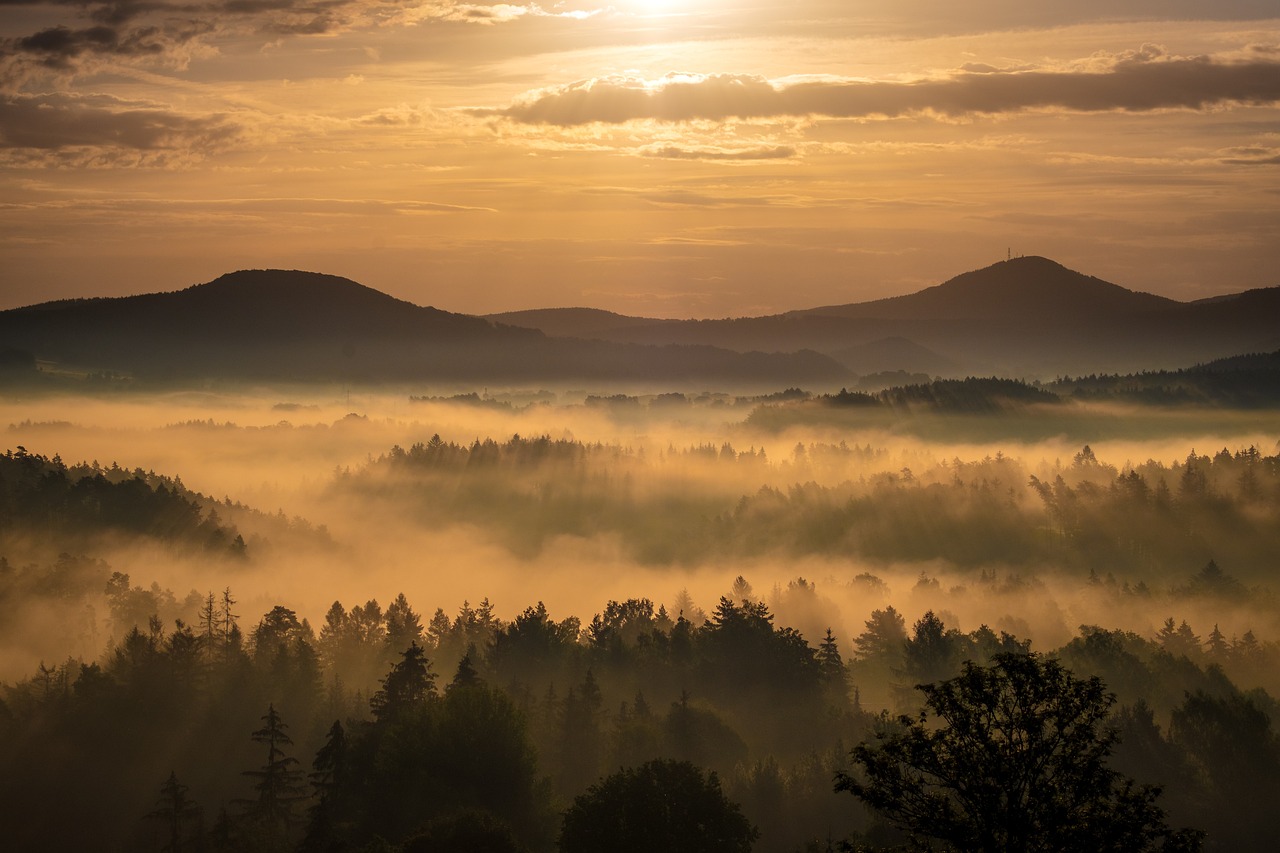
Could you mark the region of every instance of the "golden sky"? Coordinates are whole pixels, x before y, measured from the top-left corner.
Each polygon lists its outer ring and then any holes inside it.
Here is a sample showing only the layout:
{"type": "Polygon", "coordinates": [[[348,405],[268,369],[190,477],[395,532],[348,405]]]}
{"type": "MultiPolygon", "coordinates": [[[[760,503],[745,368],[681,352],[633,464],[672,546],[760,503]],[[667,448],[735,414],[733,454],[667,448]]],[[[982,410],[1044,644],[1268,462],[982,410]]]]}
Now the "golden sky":
{"type": "Polygon", "coordinates": [[[301,268],[344,275],[413,302],[472,313],[578,304],[649,316],[703,317],[766,313],[905,293],[1016,254],[1038,254],[1127,287],[1188,299],[1280,283],[1280,9],[1273,0],[1077,0],[1071,3],[914,0],[677,0],[487,4],[425,0],[0,0],[0,308],[65,297],[174,290],[244,267],[301,268]]]}

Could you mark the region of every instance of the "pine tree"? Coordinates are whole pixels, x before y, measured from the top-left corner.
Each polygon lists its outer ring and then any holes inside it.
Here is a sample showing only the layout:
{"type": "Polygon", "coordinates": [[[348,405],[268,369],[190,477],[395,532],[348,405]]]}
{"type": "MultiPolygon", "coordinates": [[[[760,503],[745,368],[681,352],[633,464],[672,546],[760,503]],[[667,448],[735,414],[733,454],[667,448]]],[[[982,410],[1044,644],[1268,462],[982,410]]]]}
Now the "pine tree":
{"type": "Polygon", "coordinates": [[[345,780],[348,746],[344,728],[339,720],[335,720],[327,733],[325,742],[317,752],[313,762],[313,770],[308,776],[317,795],[323,799],[331,795],[345,780]]]}
{"type": "Polygon", "coordinates": [[[847,671],[835,638],[829,627],[824,638],[820,643],[815,655],[818,665],[821,679],[826,690],[830,692],[832,698],[842,702],[846,697],[847,691],[847,671]]]}
{"type": "Polygon", "coordinates": [[[382,682],[382,687],[370,700],[371,709],[378,722],[387,722],[410,708],[423,704],[434,694],[435,675],[431,671],[430,664],[422,648],[415,641],[402,654],[402,660],[396,663],[382,682]]]}
{"type": "Polygon", "coordinates": [[[199,806],[187,797],[187,786],[181,784],[176,777],[176,772],[172,772],[161,789],[161,796],[155,809],[146,818],[165,823],[168,829],[168,841],[162,849],[174,853],[180,853],[188,834],[186,827],[191,821],[198,819],[200,812],[199,806]]]}
{"type": "Polygon", "coordinates": [[[267,746],[267,761],[260,769],[247,771],[242,774],[256,779],[255,787],[257,798],[248,802],[248,815],[263,826],[271,835],[284,836],[296,821],[293,811],[294,803],[301,799],[303,790],[302,773],[296,759],[285,754],[284,747],[292,745],[292,739],[284,732],[287,727],[273,705],[269,705],[267,714],[261,718],[265,725],[251,734],[253,741],[267,746]]]}
{"type": "Polygon", "coordinates": [[[236,827],[226,808],[222,807],[208,833],[209,846],[215,851],[229,851],[235,848],[238,834],[236,827]]]}
{"type": "Polygon", "coordinates": [[[1220,631],[1216,622],[1206,641],[1206,654],[1210,662],[1220,664],[1225,662],[1230,651],[1229,643],[1220,631]]]}
{"type": "Polygon", "coordinates": [[[472,656],[475,651],[475,645],[471,645],[459,663],[455,674],[448,689],[471,687],[480,684],[481,680],[472,663],[472,656]]]}
{"type": "Polygon", "coordinates": [[[309,778],[317,799],[308,812],[307,829],[299,849],[304,852],[330,850],[341,833],[346,811],[343,792],[346,779],[348,760],[348,745],[344,729],[340,721],[335,720],[328,733],[324,744],[316,753],[309,778]]]}
{"type": "Polygon", "coordinates": [[[404,594],[400,593],[388,607],[385,613],[386,639],[388,650],[397,655],[412,644],[420,644],[423,640],[423,629],[419,615],[410,606],[404,594]]]}

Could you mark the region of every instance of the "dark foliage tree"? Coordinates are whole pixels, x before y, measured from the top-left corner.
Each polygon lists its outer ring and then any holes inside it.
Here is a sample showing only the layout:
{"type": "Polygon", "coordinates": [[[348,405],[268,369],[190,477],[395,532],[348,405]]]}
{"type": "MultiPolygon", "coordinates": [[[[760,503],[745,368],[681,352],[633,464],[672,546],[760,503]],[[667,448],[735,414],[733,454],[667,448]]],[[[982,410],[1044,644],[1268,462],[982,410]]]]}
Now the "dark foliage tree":
{"type": "Polygon", "coordinates": [[[414,705],[372,726],[362,727],[352,746],[355,763],[349,787],[363,817],[362,838],[377,834],[397,842],[407,837],[425,822],[461,810],[475,809],[490,812],[505,822],[523,843],[535,847],[546,844],[552,833],[547,788],[539,776],[537,755],[529,739],[524,717],[506,695],[483,684],[449,689],[441,699],[414,705]]]}
{"type": "Polygon", "coordinates": [[[394,654],[400,654],[412,644],[421,644],[424,636],[420,617],[409,604],[404,594],[400,593],[385,612],[386,640],[388,650],[394,654]]]}
{"type": "Polygon", "coordinates": [[[540,601],[536,606],[527,608],[508,625],[495,632],[489,656],[493,668],[505,683],[528,683],[541,673],[557,674],[562,672],[566,662],[578,652],[579,619],[573,617],[557,622],[550,617],[544,604],[540,601]]]}
{"type": "Polygon", "coordinates": [[[401,655],[401,660],[396,663],[383,681],[383,686],[372,698],[370,703],[373,714],[381,722],[385,722],[410,709],[421,705],[434,695],[434,676],[424,650],[414,641],[401,655]]]}
{"type": "Polygon", "coordinates": [[[515,838],[509,826],[489,812],[476,810],[463,810],[431,821],[418,833],[406,841],[401,849],[403,853],[522,853],[526,849],[515,838]]]}
{"type": "Polygon", "coordinates": [[[481,683],[480,677],[472,662],[473,649],[469,649],[460,660],[454,676],[447,689],[463,688],[477,685],[481,683]]]}
{"type": "Polygon", "coordinates": [[[747,758],[748,747],[739,734],[715,711],[693,705],[687,692],[682,692],[679,701],[672,703],[662,727],[665,738],[665,754],[702,766],[728,770],[747,758]]]}
{"type": "Polygon", "coordinates": [[[758,834],[735,804],[726,799],[715,772],[707,774],[688,762],[653,760],[637,768],[624,769],[609,776],[579,795],[564,816],[560,838],[560,853],[596,853],[605,849],[617,853],[648,853],[659,850],[669,853],[748,853],[758,834]]]}
{"type": "Polygon", "coordinates": [[[335,720],[329,730],[324,743],[316,753],[309,778],[315,795],[315,801],[308,811],[308,823],[301,851],[319,851],[331,849],[343,834],[349,819],[349,798],[347,794],[348,770],[348,743],[345,730],[340,721],[335,720]]]}
{"type": "Polygon", "coordinates": [[[830,628],[827,628],[826,633],[816,652],[816,658],[824,688],[828,694],[828,698],[840,705],[846,701],[848,685],[848,674],[836,640],[830,628]]]}
{"type": "Polygon", "coordinates": [[[948,629],[942,620],[930,609],[913,625],[913,635],[904,643],[905,673],[913,682],[920,683],[935,682],[952,676],[958,668],[963,650],[963,636],[955,629],[948,629]]]}
{"type": "Polygon", "coordinates": [[[161,789],[161,796],[155,809],[146,817],[164,825],[166,833],[166,842],[162,850],[178,853],[185,848],[197,846],[188,844],[193,832],[192,825],[197,824],[201,813],[199,805],[188,798],[187,787],[179,782],[175,772],[171,772],[161,789]]]}
{"type": "Polygon", "coordinates": [[[262,719],[264,726],[252,733],[252,741],[267,746],[267,761],[260,769],[243,772],[255,780],[256,799],[248,801],[247,817],[254,823],[261,827],[266,835],[284,838],[296,823],[294,806],[303,796],[302,772],[298,767],[298,760],[284,753],[284,747],[292,745],[292,740],[285,731],[287,727],[272,704],[262,719]]]}
{"type": "Polygon", "coordinates": [[[891,605],[882,610],[875,610],[865,624],[867,629],[854,640],[857,658],[864,661],[885,661],[895,665],[900,661],[907,638],[904,618],[891,605]]]}
{"type": "Polygon", "coordinates": [[[116,467],[109,470],[83,464],[70,469],[59,457],[50,458],[30,453],[21,446],[0,455],[0,533],[32,525],[73,538],[108,532],[135,534],[225,555],[244,556],[244,541],[233,528],[222,526],[215,511],[203,519],[200,505],[178,481],[138,469],[128,472],[116,467]]]}
{"type": "Polygon", "coordinates": [[[553,758],[562,792],[571,795],[582,790],[599,775],[603,748],[603,736],[601,732],[602,696],[593,672],[588,670],[585,678],[579,685],[569,690],[560,708],[558,748],[553,758]]]}
{"type": "Polygon", "coordinates": [[[1198,690],[1187,695],[1182,705],[1174,709],[1170,728],[1173,741],[1184,748],[1210,792],[1203,798],[1205,827],[1216,850],[1261,850],[1274,845],[1280,826],[1277,821],[1276,803],[1280,796],[1280,741],[1273,730],[1266,706],[1272,702],[1266,696],[1242,693],[1224,684],[1215,695],[1198,690]]]}
{"type": "Polygon", "coordinates": [[[921,687],[927,708],[916,717],[901,716],[877,735],[877,744],[860,744],[851,755],[861,774],[837,773],[836,790],[852,792],[907,832],[915,849],[931,849],[932,840],[964,853],[1004,853],[1008,851],[1047,851],[1088,853],[1199,849],[1200,834],[1187,830],[1171,831],[1156,800],[1158,789],[1135,784],[1107,766],[1116,735],[1104,725],[1113,700],[1098,678],[1078,679],[1056,661],[1029,654],[999,654],[989,668],[967,663],[958,677],[921,687]]]}

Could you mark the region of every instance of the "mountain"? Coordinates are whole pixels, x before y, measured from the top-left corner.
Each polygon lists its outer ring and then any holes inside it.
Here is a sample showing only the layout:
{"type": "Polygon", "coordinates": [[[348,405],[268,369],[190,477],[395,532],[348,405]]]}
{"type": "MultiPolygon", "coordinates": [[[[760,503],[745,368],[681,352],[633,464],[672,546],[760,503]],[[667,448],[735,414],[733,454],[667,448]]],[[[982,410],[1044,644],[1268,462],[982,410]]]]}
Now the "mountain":
{"type": "MultiPolygon", "coordinates": [[[[832,305],[768,316],[718,320],[663,321],[613,315],[592,324],[591,335],[612,341],[655,344],[698,343],[738,350],[788,351],[806,347],[831,356],[855,371],[920,370],[939,375],[993,374],[1050,378],[1065,373],[1115,372],[1170,367],[1257,350],[1271,349],[1280,333],[1280,288],[1265,288],[1189,303],[1128,289],[1075,271],[1044,257],[1020,257],[956,276],[943,283],[911,294],[872,301],[832,305]],[[922,356],[927,353],[931,364],[923,367],[922,356]]],[[[555,310],[509,315],[509,321],[556,334],[568,326],[555,310]]]]}
{"type": "Polygon", "coordinates": [[[788,313],[783,316],[814,316],[916,320],[933,319],[963,320],[989,322],[994,320],[1036,322],[1050,317],[1059,323],[1148,313],[1166,310],[1182,304],[1164,297],[1130,290],[1072,270],[1044,257],[1033,256],[1012,259],[954,277],[946,282],[911,294],[866,302],[823,307],[788,313]]]}
{"type": "Polygon", "coordinates": [[[534,309],[485,315],[485,320],[523,328],[537,329],[552,337],[572,337],[588,339],[609,339],[625,330],[639,327],[677,323],[682,321],[628,316],[600,309],[586,308],[563,308],[559,309],[534,309]]]}
{"type": "Polygon", "coordinates": [[[418,380],[457,381],[514,380],[542,381],[571,380],[760,383],[833,383],[849,377],[848,371],[833,360],[813,352],[741,353],[708,346],[656,346],[546,337],[541,332],[413,304],[340,277],[302,271],[250,270],[237,272],[180,291],[115,298],[64,300],[0,312],[0,348],[32,353],[36,358],[86,370],[115,371],[153,379],[216,377],[252,379],[354,381],[418,380]]]}
{"type": "Polygon", "coordinates": [[[278,270],[240,271],[181,291],[108,299],[67,300],[0,312],[0,350],[28,365],[30,357],[89,370],[107,370],[154,378],[220,377],[349,381],[432,380],[443,382],[593,380],[634,383],[840,386],[857,374],[902,371],[940,376],[991,375],[1051,378],[1065,374],[1115,373],[1177,367],[1247,352],[1274,350],[1280,337],[1280,287],[1258,289],[1187,303],[1126,289],[1037,256],[1007,260],[908,295],[756,317],[686,321],[633,317],[588,308],[546,309],[476,317],[415,305],[337,276],[278,270]]]}

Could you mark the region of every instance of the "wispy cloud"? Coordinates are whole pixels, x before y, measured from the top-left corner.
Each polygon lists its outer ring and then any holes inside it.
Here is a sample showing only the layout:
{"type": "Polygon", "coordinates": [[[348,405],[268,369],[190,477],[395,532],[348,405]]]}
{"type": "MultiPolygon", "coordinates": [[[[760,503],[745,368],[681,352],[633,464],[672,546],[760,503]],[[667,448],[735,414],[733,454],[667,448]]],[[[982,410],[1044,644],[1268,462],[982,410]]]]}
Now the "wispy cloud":
{"type": "Polygon", "coordinates": [[[637,153],[641,156],[662,159],[718,161],[753,161],[787,159],[797,156],[797,150],[790,146],[770,146],[739,148],[690,148],[673,145],[662,145],[639,148],[637,153]]]}

